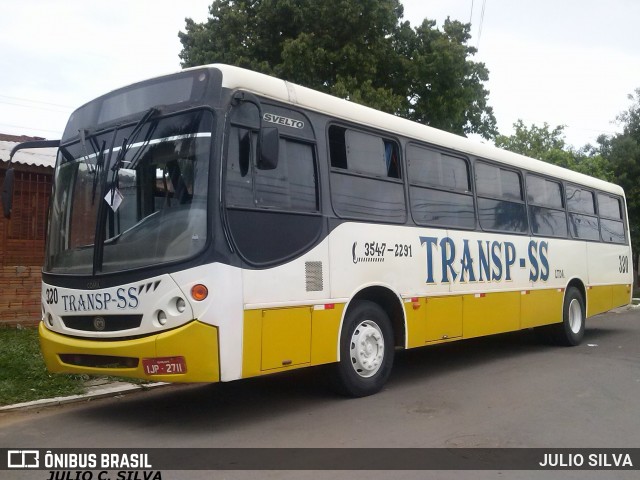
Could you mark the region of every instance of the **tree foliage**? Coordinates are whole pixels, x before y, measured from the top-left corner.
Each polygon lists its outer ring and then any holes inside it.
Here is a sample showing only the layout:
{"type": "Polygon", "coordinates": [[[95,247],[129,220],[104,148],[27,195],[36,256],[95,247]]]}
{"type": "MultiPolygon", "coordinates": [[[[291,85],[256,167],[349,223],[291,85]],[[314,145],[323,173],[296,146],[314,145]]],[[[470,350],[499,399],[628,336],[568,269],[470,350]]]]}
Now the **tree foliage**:
{"type": "Polygon", "coordinates": [[[640,88],[637,88],[634,95],[629,95],[630,107],[618,115],[617,120],[622,127],[622,132],[611,136],[601,135],[598,139],[596,146],[587,145],[578,150],[568,147],[564,140],[564,126],[551,127],[545,122],[542,127],[534,125],[528,127],[519,119],[513,126],[514,132],[511,136],[498,135],[495,140],[496,145],[506,149],[609,181],[622,186],[625,191],[631,236],[631,242],[636,266],[640,247],[640,88]]]}
{"type": "Polygon", "coordinates": [[[574,149],[566,144],[564,137],[564,130],[565,126],[561,125],[551,128],[549,124],[545,122],[542,127],[533,124],[528,128],[521,119],[512,125],[515,131],[511,136],[498,135],[495,140],[496,146],[559,166],[609,181],[614,179],[613,169],[607,159],[600,154],[597,148],[586,146],[579,150],[574,149]]]}
{"type": "Polygon", "coordinates": [[[635,95],[629,95],[629,99],[632,103],[629,108],[618,116],[617,120],[622,127],[622,133],[611,136],[601,135],[598,140],[601,155],[608,160],[613,171],[615,182],[624,188],[626,197],[631,234],[632,246],[636,260],[640,250],[640,121],[640,88],[635,90],[635,95]]]}
{"type": "Polygon", "coordinates": [[[491,139],[497,134],[494,112],[487,102],[488,92],[483,84],[489,79],[485,65],[471,60],[476,50],[468,45],[470,25],[447,19],[441,31],[432,20],[426,20],[415,29],[403,19],[403,8],[399,0],[229,0],[215,0],[209,9],[210,17],[202,24],[187,18],[185,31],[178,34],[183,47],[180,56],[184,67],[213,63],[227,63],[262,72],[458,134],[476,133],[491,139]]]}

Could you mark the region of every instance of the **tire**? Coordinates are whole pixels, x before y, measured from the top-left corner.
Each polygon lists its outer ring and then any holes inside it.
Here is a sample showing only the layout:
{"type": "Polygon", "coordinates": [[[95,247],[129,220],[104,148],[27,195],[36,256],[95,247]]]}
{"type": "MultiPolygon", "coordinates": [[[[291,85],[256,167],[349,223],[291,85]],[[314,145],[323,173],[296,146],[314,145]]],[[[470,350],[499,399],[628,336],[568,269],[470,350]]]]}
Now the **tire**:
{"type": "Polygon", "coordinates": [[[548,331],[552,340],[558,344],[568,346],[576,346],[580,344],[584,336],[585,323],[586,317],[585,301],[580,291],[575,287],[569,287],[566,292],[563,307],[563,320],[561,323],[549,326],[548,331]]]}
{"type": "Polygon", "coordinates": [[[393,331],[389,318],[383,309],[378,305],[370,301],[358,301],[350,309],[345,318],[341,332],[340,347],[340,360],[336,366],[335,386],[339,393],[352,397],[362,397],[374,394],[381,390],[389,377],[392,369],[394,352],[393,331]]]}

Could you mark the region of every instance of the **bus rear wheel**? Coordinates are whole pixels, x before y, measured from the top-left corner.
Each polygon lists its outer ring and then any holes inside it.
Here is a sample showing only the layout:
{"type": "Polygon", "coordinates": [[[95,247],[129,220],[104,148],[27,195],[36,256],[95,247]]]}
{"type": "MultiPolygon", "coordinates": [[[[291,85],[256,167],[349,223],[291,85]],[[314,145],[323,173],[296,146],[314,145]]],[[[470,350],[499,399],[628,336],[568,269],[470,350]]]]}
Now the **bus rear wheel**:
{"type": "Polygon", "coordinates": [[[563,321],[558,324],[551,325],[547,327],[550,338],[556,343],[567,346],[576,346],[580,344],[584,336],[586,316],[585,302],[581,292],[575,287],[569,287],[566,291],[563,307],[563,321]]]}
{"type": "Polygon", "coordinates": [[[378,304],[368,301],[358,301],[348,312],[343,324],[340,345],[340,360],[337,365],[336,388],[343,395],[354,397],[361,397],[371,395],[381,390],[389,377],[392,368],[394,351],[393,332],[389,318],[385,311],[378,304]]]}

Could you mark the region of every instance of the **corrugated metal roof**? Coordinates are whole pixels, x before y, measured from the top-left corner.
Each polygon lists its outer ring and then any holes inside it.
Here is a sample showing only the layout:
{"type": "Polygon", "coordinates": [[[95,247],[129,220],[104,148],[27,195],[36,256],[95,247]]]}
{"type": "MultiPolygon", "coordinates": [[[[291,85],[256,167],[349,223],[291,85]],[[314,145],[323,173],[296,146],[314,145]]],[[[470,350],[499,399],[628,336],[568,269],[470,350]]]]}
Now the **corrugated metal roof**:
{"type": "MultiPolygon", "coordinates": [[[[13,162],[18,164],[55,168],[56,155],[57,149],[55,148],[42,148],[40,149],[27,149],[18,151],[13,158],[13,162]]],[[[5,141],[0,140],[0,160],[7,162],[9,160],[10,152],[19,142],[5,141]]]]}

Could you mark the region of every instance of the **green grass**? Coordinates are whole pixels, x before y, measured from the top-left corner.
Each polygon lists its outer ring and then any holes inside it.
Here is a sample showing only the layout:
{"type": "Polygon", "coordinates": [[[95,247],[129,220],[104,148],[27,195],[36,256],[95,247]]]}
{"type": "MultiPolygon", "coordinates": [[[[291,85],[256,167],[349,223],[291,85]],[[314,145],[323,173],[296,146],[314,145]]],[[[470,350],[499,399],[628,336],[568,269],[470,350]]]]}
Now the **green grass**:
{"type": "Polygon", "coordinates": [[[46,369],[39,347],[37,330],[32,328],[17,329],[19,328],[0,327],[0,406],[47,398],[83,393],[85,377],[78,375],[72,375],[50,374],[46,369]]]}

